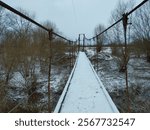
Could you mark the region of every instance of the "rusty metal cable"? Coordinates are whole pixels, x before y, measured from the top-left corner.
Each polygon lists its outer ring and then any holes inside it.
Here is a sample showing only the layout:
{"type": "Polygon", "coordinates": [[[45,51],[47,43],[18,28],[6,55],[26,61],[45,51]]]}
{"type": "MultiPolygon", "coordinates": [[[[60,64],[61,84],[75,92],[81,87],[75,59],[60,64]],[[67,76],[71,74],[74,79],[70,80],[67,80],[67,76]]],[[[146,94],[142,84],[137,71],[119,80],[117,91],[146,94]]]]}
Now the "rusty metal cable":
{"type": "MultiPolygon", "coordinates": [[[[1,1],[0,0],[0,5],[10,11],[14,13],[27,20],[41,28],[44,29],[44,30],[49,32],[51,29],[45,27],[39,23],[29,17],[25,15],[19,11],[10,6],[5,3],[1,1]]],[[[54,32],[52,32],[53,34],[54,35],[59,37],[67,41],[71,41],[70,40],[54,32]]]]}
{"type": "MultiPolygon", "coordinates": [[[[97,37],[101,35],[105,32],[111,28],[115,25],[122,21],[123,19],[123,17],[121,18],[110,26],[103,31],[91,38],[86,38],[87,40],[91,40],[96,38],[97,37]]],[[[133,9],[125,14],[127,15],[128,16],[138,9],[139,8],[144,4],[150,0],[145,0],[142,2],[133,9]]]]}

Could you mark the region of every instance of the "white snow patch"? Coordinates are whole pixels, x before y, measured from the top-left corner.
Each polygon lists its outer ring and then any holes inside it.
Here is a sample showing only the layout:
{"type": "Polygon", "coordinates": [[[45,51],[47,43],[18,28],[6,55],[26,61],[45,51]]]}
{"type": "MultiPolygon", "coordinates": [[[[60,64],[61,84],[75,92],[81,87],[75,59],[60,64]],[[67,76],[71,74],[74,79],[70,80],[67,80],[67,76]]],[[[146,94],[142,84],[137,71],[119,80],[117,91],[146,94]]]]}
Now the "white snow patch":
{"type": "Polygon", "coordinates": [[[103,54],[104,53],[112,54],[112,50],[111,47],[103,47],[102,50],[103,54]]]}
{"type": "Polygon", "coordinates": [[[24,79],[20,73],[21,72],[16,72],[13,74],[13,78],[10,80],[10,84],[13,86],[19,87],[23,87],[23,84],[25,84],[25,80],[24,79]]]}

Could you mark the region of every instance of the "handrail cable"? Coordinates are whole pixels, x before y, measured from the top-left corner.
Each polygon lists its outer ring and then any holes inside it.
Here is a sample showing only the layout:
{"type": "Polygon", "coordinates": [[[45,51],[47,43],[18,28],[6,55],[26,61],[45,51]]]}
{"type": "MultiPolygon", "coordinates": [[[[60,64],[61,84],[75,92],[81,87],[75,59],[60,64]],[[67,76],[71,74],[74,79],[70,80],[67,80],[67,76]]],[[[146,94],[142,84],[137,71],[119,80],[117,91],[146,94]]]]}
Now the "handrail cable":
{"type": "MultiPolygon", "coordinates": [[[[0,5],[3,7],[16,14],[27,20],[36,25],[45,30],[49,32],[50,31],[52,30],[45,27],[39,23],[29,17],[15,9],[5,3],[1,1],[0,0],[0,5]]],[[[54,32],[52,32],[54,35],[59,37],[67,41],[72,41],[54,32]]]]}
{"type": "MultiPolygon", "coordinates": [[[[123,17],[121,18],[110,26],[106,29],[98,34],[91,38],[86,38],[86,40],[90,40],[94,39],[99,36],[103,34],[105,32],[111,28],[115,25],[122,21],[123,19],[123,17]]],[[[133,9],[125,14],[127,15],[128,16],[132,13],[139,8],[144,4],[150,0],[145,0],[142,2],[133,9]]]]}
{"type": "MultiPolygon", "coordinates": [[[[15,105],[12,109],[7,112],[10,113],[12,112],[19,107],[22,103],[22,101],[21,101],[15,105]]],[[[37,91],[35,90],[27,97],[29,98],[37,91]]],[[[28,91],[32,89],[32,87],[31,87],[26,90],[27,91],[28,91]]]]}

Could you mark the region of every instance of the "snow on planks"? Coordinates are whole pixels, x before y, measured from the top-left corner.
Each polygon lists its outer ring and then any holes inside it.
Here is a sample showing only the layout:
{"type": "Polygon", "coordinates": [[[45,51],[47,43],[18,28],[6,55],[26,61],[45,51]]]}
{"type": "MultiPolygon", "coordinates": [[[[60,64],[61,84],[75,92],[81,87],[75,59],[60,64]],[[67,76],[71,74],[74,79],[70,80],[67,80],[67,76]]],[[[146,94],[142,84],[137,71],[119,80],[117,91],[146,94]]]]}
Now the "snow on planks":
{"type": "Polygon", "coordinates": [[[98,77],[89,60],[85,54],[84,52],[79,52],[76,62],[70,76],[62,94],[60,98],[54,111],[56,113],[117,113],[119,112],[108,93],[104,87],[102,83],[98,77]]]}

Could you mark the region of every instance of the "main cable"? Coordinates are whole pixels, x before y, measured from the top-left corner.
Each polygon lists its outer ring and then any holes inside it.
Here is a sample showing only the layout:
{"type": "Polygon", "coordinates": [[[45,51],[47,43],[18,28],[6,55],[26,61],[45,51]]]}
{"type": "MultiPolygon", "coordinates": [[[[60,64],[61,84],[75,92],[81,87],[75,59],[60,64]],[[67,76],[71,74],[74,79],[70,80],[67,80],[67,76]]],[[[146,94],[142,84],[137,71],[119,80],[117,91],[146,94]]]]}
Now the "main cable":
{"type": "MultiPolygon", "coordinates": [[[[93,37],[88,39],[88,38],[85,39],[90,40],[91,40],[96,38],[111,28],[115,25],[122,21],[123,19],[123,17],[121,18],[110,26],[106,29],[93,37]]],[[[144,4],[150,0],[145,0],[142,2],[133,9],[125,14],[127,15],[128,16],[138,9],[139,8],[144,4]]]]}
{"type": "MultiPolygon", "coordinates": [[[[5,3],[1,1],[0,0],[0,5],[10,11],[18,15],[27,20],[41,28],[44,29],[44,30],[49,32],[50,31],[52,30],[50,29],[45,27],[39,23],[27,16],[15,9],[5,3]]],[[[52,32],[54,35],[59,37],[67,41],[72,41],[54,32],[52,32]]]]}

